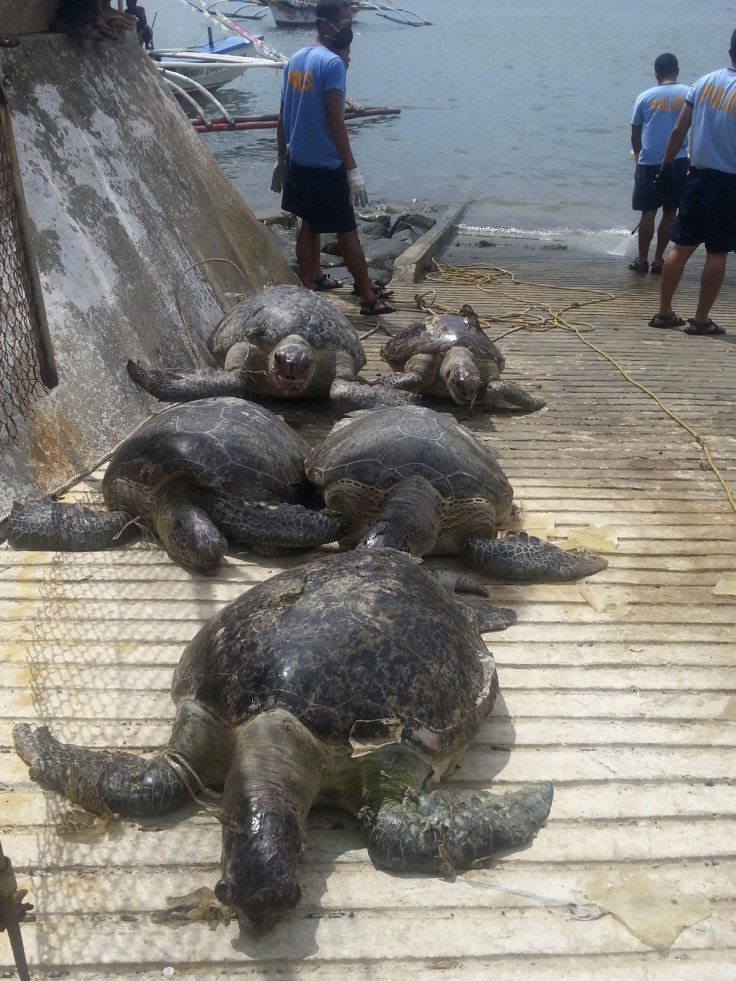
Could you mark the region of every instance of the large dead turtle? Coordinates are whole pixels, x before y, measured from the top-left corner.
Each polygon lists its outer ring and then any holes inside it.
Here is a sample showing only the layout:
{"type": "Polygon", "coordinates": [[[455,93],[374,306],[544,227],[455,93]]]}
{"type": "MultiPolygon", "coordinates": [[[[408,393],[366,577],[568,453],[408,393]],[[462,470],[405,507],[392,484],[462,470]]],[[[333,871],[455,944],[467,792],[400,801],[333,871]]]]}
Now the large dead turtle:
{"type": "Polygon", "coordinates": [[[162,401],[184,401],[215,396],[268,396],[292,398],[327,397],[340,409],[406,404],[415,400],[409,393],[384,391],[354,380],[367,361],[359,337],[349,321],[325,298],[300,286],[280,285],[267,288],[238,304],[220,323],[208,341],[208,347],[220,367],[185,370],[150,368],[137,361],[128,361],[128,372],[135,382],[162,401]]]}
{"type": "Polygon", "coordinates": [[[205,574],[215,574],[227,546],[226,537],[268,555],[283,548],[316,546],[336,539],[346,526],[345,518],[332,512],[304,507],[314,499],[304,474],[303,464],[310,447],[287,424],[263,407],[235,398],[211,398],[172,407],[148,420],[120,445],[110,460],[101,485],[107,512],[46,500],[14,504],[6,528],[10,546],[28,549],[90,550],[109,548],[136,534],[134,519],[157,535],[172,558],[205,574]]]}
{"type": "Polygon", "coordinates": [[[393,550],[344,553],[302,564],[250,589],[214,616],[188,644],[174,673],[171,692],[178,709],[167,749],[149,759],[58,743],[45,727],[15,726],[15,749],[30,768],[31,778],[95,812],[154,816],[174,809],[188,799],[188,787],[224,785],[222,875],[214,892],[236,910],[241,926],[256,933],[269,929],[299,898],[299,859],[304,846],[306,814],[315,802],[341,807],[359,816],[372,861],[389,870],[446,874],[476,866],[500,849],[524,844],[539,830],[551,807],[552,785],[545,783],[502,796],[483,791],[428,790],[428,785],[452,769],[494,704],[498,684],[493,660],[482,639],[477,614],[465,610],[416,559],[393,550]]]}
{"type": "Polygon", "coordinates": [[[457,404],[471,407],[477,402],[488,407],[504,405],[531,411],[543,408],[546,402],[529,394],[513,382],[502,380],[500,376],[505,366],[504,357],[482,328],[472,307],[464,305],[458,315],[434,315],[405,327],[382,347],[381,355],[395,373],[382,376],[374,383],[381,387],[452,398],[457,404]]]}
{"type": "Polygon", "coordinates": [[[382,409],[372,413],[358,412],[341,421],[307,458],[306,473],[330,509],[347,515],[350,524],[345,543],[361,542],[362,547],[392,547],[417,555],[463,553],[491,574],[518,580],[549,581],[576,579],[605,569],[607,561],[580,548],[569,552],[522,532],[497,532],[511,513],[513,491],[492,451],[451,417],[425,407],[409,406],[399,409],[382,409]]]}

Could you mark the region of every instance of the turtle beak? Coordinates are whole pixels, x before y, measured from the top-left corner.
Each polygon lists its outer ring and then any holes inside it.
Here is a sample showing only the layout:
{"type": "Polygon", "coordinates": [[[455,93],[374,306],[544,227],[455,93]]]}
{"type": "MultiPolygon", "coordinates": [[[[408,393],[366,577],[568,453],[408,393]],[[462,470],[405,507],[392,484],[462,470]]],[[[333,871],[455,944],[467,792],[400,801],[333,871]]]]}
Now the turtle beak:
{"type": "Polygon", "coordinates": [[[284,916],[287,910],[297,905],[301,898],[301,888],[295,884],[288,895],[274,889],[266,888],[245,900],[237,896],[237,890],[223,878],[218,881],[215,890],[216,899],[229,906],[235,911],[241,931],[252,937],[257,938],[269,932],[284,916]]]}

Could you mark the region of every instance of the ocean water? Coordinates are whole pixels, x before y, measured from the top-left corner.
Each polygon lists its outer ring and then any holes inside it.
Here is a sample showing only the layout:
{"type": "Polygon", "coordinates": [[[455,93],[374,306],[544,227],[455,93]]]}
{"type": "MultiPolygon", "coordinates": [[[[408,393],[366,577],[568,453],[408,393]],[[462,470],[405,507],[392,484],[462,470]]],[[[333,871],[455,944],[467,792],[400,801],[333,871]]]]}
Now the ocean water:
{"type": "MultiPolygon", "coordinates": [[[[347,94],[361,105],[400,107],[400,115],[349,122],[350,141],[373,203],[446,207],[460,201],[468,201],[461,228],[473,234],[513,233],[590,238],[592,248],[608,248],[639,221],[631,206],[633,159],[630,152],[630,121],[635,95],[654,83],[653,64],[655,56],[669,50],[678,56],[681,81],[687,83],[728,62],[728,43],[736,22],[736,9],[719,0],[675,0],[649,4],[636,0],[419,0],[395,0],[395,6],[412,10],[433,23],[411,28],[363,11],[355,21],[347,94]]],[[[205,134],[201,137],[249,205],[257,211],[278,205],[279,198],[270,191],[270,176],[276,155],[275,130],[205,134]]],[[[186,45],[205,41],[208,23],[219,38],[223,30],[181,0],[147,0],[148,22],[156,14],[154,33],[157,46],[186,45]]],[[[241,115],[278,111],[280,72],[255,69],[216,94],[231,113],[241,115]]],[[[310,29],[277,29],[269,12],[259,20],[241,22],[287,56],[311,40],[310,29]]],[[[219,4],[224,13],[235,5],[219,4]]]]}

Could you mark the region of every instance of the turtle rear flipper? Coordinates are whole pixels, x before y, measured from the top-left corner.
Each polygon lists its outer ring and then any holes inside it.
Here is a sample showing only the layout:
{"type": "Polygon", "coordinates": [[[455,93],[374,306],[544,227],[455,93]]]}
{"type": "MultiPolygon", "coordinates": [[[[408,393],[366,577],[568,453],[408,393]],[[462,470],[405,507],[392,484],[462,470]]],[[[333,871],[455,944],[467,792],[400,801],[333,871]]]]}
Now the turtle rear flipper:
{"type": "Polygon", "coordinates": [[[32,550],[86,551],[102,550],[125,543],[139,534],[130,514],[124,511],[104,512],[76,505],[47,500],[13,503],[6,530],[8,543],[14,548],[32,550]]]}
{"type": "Polygon", "coordinates": [[[504,403],[512,407],[528,411],[537,411],[543,408],[546,404],[545,400],[533,396],[516,384],[510,381],[494,380],[487,383],[483,396],[483,403],[488,407],[496,406],[500,403],[504,403]]]}
{"type": "Polygon", "coordinates": [[[554,789],[550,783],[541,783],[504,796],[482,791],[462,791],[439,790],[429,793],[408,789],[402,801],[384,802],[373,819],[363,818],[363,829],[367,836],[369,855],[377,866],[395,871],[420,872],[449,875],[481,866],[498,852],[526,845],[545,822],[551,807],[554,789]]]}
{"type": "Polygon", "coordinates": [[[554,545],[523,532],[506,531],[496,539],[475,537],[468,539],[462,549],[475,563],[496,576],[517,580],[539,582],[549,582],[575,580],[594,574],[606,568],[608,564],[607,560],[584,549],[563,550],[554,545]]]}
{"type": "Polygon", "coordinates": [[[128,373],[135,383],[161,401],[174,402],[186,402],[211,397],[230,397],[245,398],[248,394],[239,373],[215,368],[203,368],[188,370],[166,369],[153,369],[139,361],[129,360],[127,364],[128,373]]]}

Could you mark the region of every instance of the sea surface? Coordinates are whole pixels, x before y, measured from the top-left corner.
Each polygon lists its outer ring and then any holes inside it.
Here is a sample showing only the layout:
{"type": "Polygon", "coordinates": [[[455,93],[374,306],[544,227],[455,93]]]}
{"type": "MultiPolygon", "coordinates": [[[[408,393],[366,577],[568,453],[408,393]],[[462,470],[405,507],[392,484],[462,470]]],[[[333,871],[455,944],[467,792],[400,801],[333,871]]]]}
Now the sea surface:
{"type": "MultiPolygon", "coordinates": [[[[721,0],[671,0],[655,3],[625,0],[398,0],[393,5],[419,14],[432,25],[413,28],[365,11],[357,15],[347,81],[348,95],[360,105],[399,107],[401,114],[349,122],[352,147],[373,203],[443,209],[461,201],[468,201],[461,228],[470,234],[531,233],[540,236],[586,238],[593,249],[608,250],[639,221],[631,206],[633,158],[630,152],[630,120],[636,94],[654,84],[653,65],[656,55],[669,50],[679,58],[681,81],[687,83],[729,62],[727,50],[736,21],[736,8],[721,0]]],[[[254,211],[272,208],[280,202],[268,187],[276,153],[275,129],[202,135],[212,154],[254,211]]],[[[159,48],[206,42],[208,25],[217,39],[225,31],[183,0],[146,0],[147,16],[159,48]]],[[[216,95],[234,116],[278,111],[281,72],[253,69],[216,95]]],[[[312,40],[310,29],[277,29],[269,10],[259,19],[238,22],[288,56],[312,40]]],[[[232,12],[239,4],[221,2],[215,9],[232,12]]]]}

